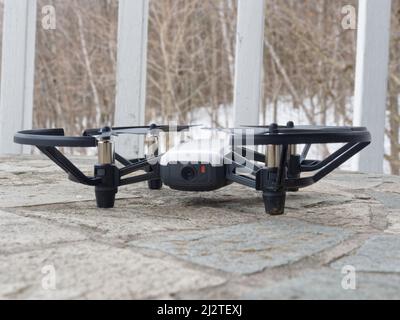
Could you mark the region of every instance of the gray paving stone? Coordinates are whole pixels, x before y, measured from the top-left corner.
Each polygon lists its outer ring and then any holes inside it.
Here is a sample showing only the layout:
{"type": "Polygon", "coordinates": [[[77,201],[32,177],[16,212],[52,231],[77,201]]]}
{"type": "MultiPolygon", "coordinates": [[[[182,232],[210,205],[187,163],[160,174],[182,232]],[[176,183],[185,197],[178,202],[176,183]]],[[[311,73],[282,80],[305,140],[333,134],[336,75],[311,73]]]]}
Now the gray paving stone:
{"type": "Polygon", "coordinates": [[[140,240],[132,241],[131,245],[163,251],[183,259],[202,265],[229,272],[247,274],[257,272],[264,269],[292,263],[306,257],[338,244],[350,236],[351,232],[340,229],[311,224],[288,218],[273,218],[260,222],[204,231],[183,232],[140,240]]]}
{"type": "Polygon", "coordinates": [[[61,182],[66,177],[60,178],[60,182],[54,184],[54,183],[47,181],[37,181],[32,184],[26,183],[19,185],[18,184],[4,187],[1,187],[0,192],[0,208],[9,208],[21,206],[32,206],[55,203],[63,203],[77,201],[94,200],[94,194],[92,194],[93,190],[89,187],[83,186],[67,181],[61,182]]]}
{"type": "Polygon", "coordinates": [[[328,207],[341,205],[349,203],[353,200],[353,196],[351,194],[343,193],[339,193],[333,194],[328,191],[322,189],[323,185],[316,186],[313,187],[313,188],[301,190],[300,192],[287,194],[287,203],[286,207],[290,209],[294,209],[294,212],[298,211],[302,212],[305,209],[324,208],[328,207]]]}
{"type": "Polygon", "coordinates": [[[375,199],[382,203],[386,208],[391,209],[396,209],[400,208],[400,193],[386,192],[382,192],[371,190],[367,192],[375,199]]]}
{"type": "Polygon", "coordinates": [[[372,190],[386,192],[396,193],[400,193],[399,184],[400,186],[400,176],[384,175],[383,176],[383,183],[377,187],[372,190]]]}
{"type": "Polygon", "coordinates": [[[321,205],[303,207],[299,210],[288,211],[287,216],[305,220],[311,223],[316,223],[329,226],[349,228],[353,231],[362,232],[371,231],[375,229],[384,230],[388,227],[387,214],[384,207],[381,203],[371,200],[366,201],[354,199],[354,200],[348,202],[332,204],[332,205],[321,205]]]}
{"type": "Polygon", "coordinates": [[[373,300],[378,299],[400,299],[400,276],[394,276],[379,274],[368,274],[356,273],[356,290],[348,290],[343,289],[342,282],[345,275],[341,273],[341,270],[311,270],[299,276],[270,284],[264,288],[250,289],[240,297],[243,299],[280,299],[321,300],[327,299],[332,300],[340,299],[347,300],[369,299],[373,300]]]}
{"type": "Polygon", "coordinates": [[[377,174],[366,174],[354,172],[336,171],[335,174],[332,174],[325,177],[323,183],[331,185],[332,189],[331,190],[335,193],[335,185],[337,189],[352,190],[356,190],[378,188],[383,184],[384,184],[386,180],[385,176],[377,174]]]}
{"type": "Polygon", "coordinates": [[[400,236],[400,210],[396,209],[398,210],[389,211],[388,215],[387,216],[388,224],[388,228],[386,229],[386,233],[395,234],[399,234],[400,236]]]}
{"type": "MultiPolygon", "coordinates": [[[[67,203],[63,205],[49,205],[15,209],[14,211],[32,218],[46,219],[55,223],[81,229],[89,235],[104,238],[110,238],[122,241],[127,241],[140,235],[152,234],[182,230],[207,229],[215,227],[246,223],[269,218],[264,214],[259,217],[254,214],[245,214],[227,211],[220,208],[206,207],[194,207],[189,210],[179,210],[182,206],[171,201],[165,201],[165,194],[159,198],[164,200],[160,201],[148,199],[148,195],[132,199],[119,199],[116,208],[109,210],[104,210],[96,208],[95,201],[67,203]]],[[[148,190],[144,187],[139,187],[137,193],[148,194],[148,190]]]]}
{"type": "MultiPolygon", "coordinates": [[[[12,157],[9,156],[5,157],[0,157],[0,174],[11,173],[15,174],[44,173],[62,173],[63,171],[49,159],[43,155],[39,154],[34,156],[24,155],[12,157]]],[[[96,159],[95,157],[89,157],[85,156],[81,157],[72,156],[70,158],[72,162],[77,163],[82,170],[90,172],[93,168],[92,166],[96,159]]]]}
{"type": "Polygon", "coordinates": [[[21,251],[33,250],[59,243],[79,241],[86,239],[86,236],[80,231],[56,226],[45,221],[39,221],[29,218],[21,217],[0,211],[0,254],[8,254],[21,251]]]}
{"type": "MultiPolygon", "coordinates": [[[[215,192],[195,193],[174,191],[168,188],[157,191],[148,190],[145,182],[120,188],[115,209],[103,210],[96,208],[93,189],[68,181],[65,174],[48,160],[42,157],[0,157],[0,298],[49,298],[58,299],[89,298],[118,298],[237,299],[245,298],[346,299],[399,298],[400,232],[400,177],[343,172],[338,171],[316,184],[297,193],[288,193],[285,217],[271,217],[265,214],[260,192],[234,184],[215,192]],[[357,273],[357,291],[345,291],[340,287],[342,265],[355,265],[357,273]],[[41,271],[45,265],[54,265],[57,277],[57,287],[55,291],[44,290],[41,285],[44,275],[41,271]]],[[[94,158],[84,157],[73,161],[88,174],[93,170],[94,158]]]]}
{"type": "MultiPolygon", "coordinates": [[[[376,272],[400,273],[400,236],[396,235],[379,235],[371,237],[354,255],[347,256],[341,259],[332,264],[332,267],[337,268],[341,268],[346,265],[354,266],[357,271],[376,272]]],[[[399,290],[400,292],[400,285],[399,290]]]]}
{"type": "MultiPolygon", "coordinates": [[[[43,158],[24,158],[20,159],[18,158],[7,162],[5,158],[0,158],[0,208],[8,208],[26,206],[35,206],[56,203],[61,204],[72,202],[89,201],[95,202],[94,188],[69,181],[67,175],[50,160],[43,158]]],[[[93,158],[71,158],[83,172],[89,176],[93,174],[93,166],[97,161],[93,158]]],[[[117,198],[128,198],[134,195],[129,187],[120,189],[117,198]]]]}
{"type": "Polygon", "coordinates": [[[25,224],[30,220],[11,213],[3,211],[0,210],[0,227],[10,225],[17,224],[17,225],[21,224],[25,224]]]}
{"type": "Polygon", "coordinates": [[[149,298],[161,295],[169,295],[182,290],[191,290],[220,285],[225,282],[224,278],[202,271],[194,270],[175,260],[168,258],[151,258],[127,249],[116,248],[91,242],[85,242],[72,245],[69,245],[5,256],[0,256],[0,298],[13,299],[68,299],[85,298],[89,299],[108,298],[116,299],[149,298]],[[55,275],[55,291],[43,286],[43,280],[46,285],[50,275],[55,275]],[[54,269],[55,273],[49,273],[49,267],[54,269]]]}

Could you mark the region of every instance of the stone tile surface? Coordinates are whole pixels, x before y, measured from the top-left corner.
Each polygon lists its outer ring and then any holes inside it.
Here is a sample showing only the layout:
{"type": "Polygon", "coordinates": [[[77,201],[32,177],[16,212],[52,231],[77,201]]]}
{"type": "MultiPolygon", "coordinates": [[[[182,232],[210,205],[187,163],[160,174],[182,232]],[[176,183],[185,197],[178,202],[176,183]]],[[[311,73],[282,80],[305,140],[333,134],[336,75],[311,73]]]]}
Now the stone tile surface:
{"type": "Polygon", "coordinates": [[[291,278],[271,284],[263,288],[249,289],[240,297],[244,299],[277,299],[318,300],[322,299],[335,300],[339,299],[354,300],[367,299],[386,300],[395,300],[400,299],[400,275],[393,276],[381,274],[376,275],[372,274],[356,274],[355,281],[355,289],[349,288],[345,289],[342,287],[343,275],[340,270],[324,270],[310,270],[297,277],[291,278]]]}
{"type": "MultiPolygon", "coordinates": [[[[260,193],[235,184],[214,192],[198,193],[177,192],[164,187],[161,191],[149,191],[144,183],[120,188],[115,209],[102,211],[95,206],[93,189],[68,181],[64,173],[44,157],[0,157],[0,299],[86,299],[90,298],[135,299],[157,298],[198,299],[398,299],[400,291],[400,177],[344,172],[338,171],[316,184],[297,193],[288,193],[286,214],[278,218],[265,215],[260,193]],[[344,266],[355,267],[357,285],[356,290],[344,290],[341,284],[345,275],[341,272],[344,266]],[[47,288],[53,274],[54,270],[56,289],[47,288]]],[[[91,172],[94,159],[89,158],[74,158],[74,163],[87,173],[91,172]]]]}
{"type": "Polygon", "coordinates": [[[45,221],[38,221],[30,218],[20,217],[0,211],[0,254],[11,254],[17,252],[26,251],[49,247],[60,243],[80,241],[87,238],[83,233],[75,229],[69,229],[49,223],[45,221]]]}
{"type": "Polygon", "coordinates": [[[209,267],[229,272],[243,274],[249,274],[261,271],[266,268],[270,268],[293,263],[301,259],[319,252],[327,248],[337,245],[352,234],[348,231],[336,228],[314,225],[297,220],[285,218],[272,218],[266,221],[248,224],[242,224],[224,228],[201,231],[191,231],[165,235],[131,242],[131,245],[162,251],[185,260],[209,267]]]}
{"type": "Polygon", "coordinates": [[[355,269],[359,271],[369,272],[392,273],[400,273],[400,235],[381,235],[377,236],[374,236],[367,240],[363,246],[357,250],[355,254],[345,257],[332,264],[332,267],[337,268],[341,268],[344,266],[349,265],[354,266],[355,269]]]}
{"type": "Polygon", "coordinates": [[[33,251],[4,256],[0,256],[0,298],[37,299],[88,299],[119,298],[123,299],[150,298],[163,294],[172,294],[181,290],[198,289],[209,286],[216,286],[226,282],[223,277],[192,269],[184,264],[167,258],[152,258],[128,249],[115,248],[91,242],[80,242],[82,243],[60,246],[48,249],[33,251]],[[55,279],[55,288],[50,285],[50,279],[55,279]]]}

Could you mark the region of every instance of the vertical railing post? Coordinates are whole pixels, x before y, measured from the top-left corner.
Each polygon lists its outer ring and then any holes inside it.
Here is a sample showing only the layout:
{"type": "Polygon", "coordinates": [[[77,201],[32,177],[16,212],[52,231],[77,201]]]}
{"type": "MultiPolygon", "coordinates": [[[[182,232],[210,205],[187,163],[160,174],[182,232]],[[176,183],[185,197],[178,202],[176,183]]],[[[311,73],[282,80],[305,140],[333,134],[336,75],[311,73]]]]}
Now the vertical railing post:
{"type": "Polygon", "coordinates": [[[356,169],[366,172],[374,172],[379,173],[383,171],[384,149],[384,142],[386,111],[387,87],[389,55],[390,26],[391,16],[391,0],[359,0],[357,54],[355,84],[355,97],[354,126],[367,126],[372,135],[372,144],[355,159],[356,165],[356,169]]]}
{"type": "MultiPolygon", "coordinates": [[[[149,0],[119,0],[118,44],[117,79],[117,88],[115,118],[114,125],[119,126],[143,125],[145,120],[145,107],[147,52],[148,13],[149,7],[149,0]]],[[[143,145],[141,137],[121,137],[117,143],[117,149],[130,150],[124,154],[127,156],[136,156],[143,153],[143,145]]]]}
{"type": "Polygon", "coordinates": [[[263,57],[264,35],[264,18],[265,5],[264,0],[239,0],[238,7],[238,18],[237,27],[236,50],[235,75],[234,102],[234,120],[235,126],[246,125],[259,125],[259,110],[261,101],[262,87],[263,57]]]}
{"type": "Polygon", "coordinates": [[[32,128],[33,93],[34,91],[34,72],[36,29],[36,0],[4,0],[4,9],[2,51],[2,57],[0,111],[0,154],[18,154],[24,151],[29,152],[30,148],[22,148],[22,146],[13,143],[13,136],[15,132],[24,129],[32,128]]]}

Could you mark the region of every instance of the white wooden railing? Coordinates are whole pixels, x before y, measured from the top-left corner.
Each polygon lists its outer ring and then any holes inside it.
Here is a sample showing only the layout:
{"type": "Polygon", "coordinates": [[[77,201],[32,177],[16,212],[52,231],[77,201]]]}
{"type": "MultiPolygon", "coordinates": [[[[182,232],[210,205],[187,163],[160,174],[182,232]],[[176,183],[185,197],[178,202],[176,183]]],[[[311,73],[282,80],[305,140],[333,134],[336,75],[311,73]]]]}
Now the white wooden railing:
{"type": "MultiPolygon", "coordinates": [[[[383,168],[384,151],[383,149],[386,102],[391,0],[359,0],[358,29],[357,68],[356,75],[354,125],[366,125],[372,133],[374,143],[363,153],[363,161],[356,161],[356,168],[369,172],[381,172],[383,168]]],[[[36,11],[36,0],[4,0],[3,45],[1,83],[0,116],[0,154],[18,154],[24,152],[22,148],[12,142],[15,131],[31,127],[33,100],[36,11]]],[[[117,88],[115,125],[132,125],[143,124],[145,107],[146,59],[148,12],[148,0],[119,0],[119,18],[117,88]]],[[[234,108],[235,124],[259,124],[259,109],[261,100],[264,22],[264,0],[239,0],[235,73],[234,108]]]]}
{"type": "Polygon", "coordinates": [[[372,135],[372,144],[364,151],[356,157],[356,169],[367,172],[383,172],[386,107],[389,54],[390,29],[391,11],[391,0],[359,0],[358,29],[357,52],[356,65],[355,88],[354,125],[360,125],[368,127],[372,135]]]}

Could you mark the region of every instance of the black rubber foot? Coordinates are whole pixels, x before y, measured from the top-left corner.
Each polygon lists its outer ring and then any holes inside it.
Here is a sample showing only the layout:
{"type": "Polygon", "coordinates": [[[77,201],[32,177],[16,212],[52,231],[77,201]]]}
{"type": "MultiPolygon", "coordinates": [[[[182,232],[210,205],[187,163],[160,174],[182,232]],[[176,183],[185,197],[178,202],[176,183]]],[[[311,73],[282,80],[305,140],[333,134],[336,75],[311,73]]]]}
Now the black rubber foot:
{"type": "Polygon", "coordinates": [[[163,185],[161,180],[160,179],[156,179],[154,180],[149,180],[148,183],[148,188],[152,190],[160,190],[162,188],[162,184],[163,185]]]}
{"type": "MultiPolygon", "coordinates": [[[[288,178],[291,179],[300,179],[300,174],[299,174],[292,176],[288,174],[288,178]]],[[[299,190],[299,188],[288,188],[287,191],[290,192],[298,192],[299,190]]]]}
{"type": "MultiPolygon", "coordinates": [[[[287,174],[288,179],[300,179],[301,165],[301,159],[300,155],[292,155],[291,154],[290,159],[288,166],[289,166],[287,174]]],[[[291,192],[295,192],[299,191],[299,188],[288,188],[287,191],[291,192]]]]}
{"type": "Polygon", "coordinates": [[[263,193],[263,197],[266,213],[272,215],[280,215],[284,214],[286,196],[286,192],[285,191],[277,192],[268,191],[264,191],[263,193]]]}
{"type": "Polygon", "coordinates": [[[114,207],[116,191],[112,190],[102,191],[104,190],[96,190],[95,193],[96,197],[96,201],[98,208],[112,208],[114,207]]]}

